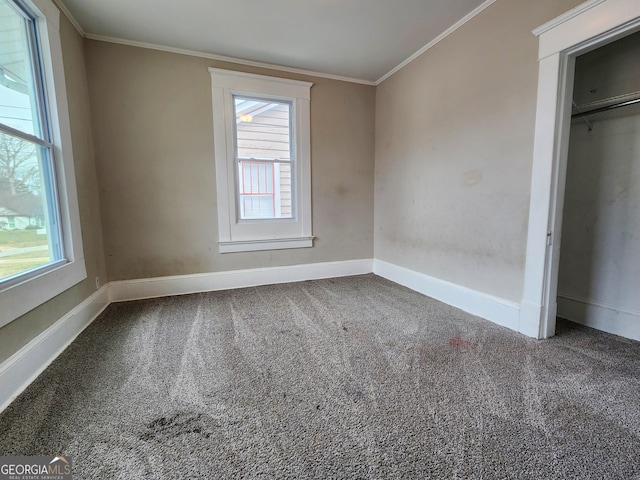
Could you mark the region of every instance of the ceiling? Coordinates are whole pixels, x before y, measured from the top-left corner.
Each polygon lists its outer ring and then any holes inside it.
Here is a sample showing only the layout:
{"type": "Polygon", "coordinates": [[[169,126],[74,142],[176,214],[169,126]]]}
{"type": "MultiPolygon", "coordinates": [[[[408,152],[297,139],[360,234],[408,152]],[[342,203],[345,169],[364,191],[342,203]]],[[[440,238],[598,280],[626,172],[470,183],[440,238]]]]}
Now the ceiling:
{"type": "Polygon", "coordinates": [[[64,4],[89,37],[103,37],[208,53],[373,82],[378,80],[482,4],[486,0],[181,0],[57,0],[64,4]]]}

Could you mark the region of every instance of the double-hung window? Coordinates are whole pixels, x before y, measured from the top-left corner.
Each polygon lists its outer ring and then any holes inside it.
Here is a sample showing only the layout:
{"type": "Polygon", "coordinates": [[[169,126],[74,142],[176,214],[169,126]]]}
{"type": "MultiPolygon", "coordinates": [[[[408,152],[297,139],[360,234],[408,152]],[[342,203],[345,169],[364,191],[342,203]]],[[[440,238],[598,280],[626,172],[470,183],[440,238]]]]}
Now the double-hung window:
{"type": "Polygon", "coordinates": [[[310,163],[310,95],[311,83],[211,68],[217,197],[218,203],[219,247],[222,253],[245,251],[312,247],[311,220],[310,163]]]}
{"type": "Polygon", "coordinates": [[[59,12],[50,0],[0,0],[0,303],[0,327],[87,277],[82,252],[69,129],[69,121],[59,33],[59,12]]]}

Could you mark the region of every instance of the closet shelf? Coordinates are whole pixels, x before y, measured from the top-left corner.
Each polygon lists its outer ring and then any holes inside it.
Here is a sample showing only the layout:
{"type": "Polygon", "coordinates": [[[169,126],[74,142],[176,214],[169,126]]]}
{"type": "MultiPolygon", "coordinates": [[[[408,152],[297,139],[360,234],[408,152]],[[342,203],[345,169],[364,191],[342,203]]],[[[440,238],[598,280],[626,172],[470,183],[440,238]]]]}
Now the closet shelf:
{"type": "Polygon", "coordinates": [[[593,102],[579,106],[574,106],[574,113],[572,114],[572,118],[578,118],[593,115],[607,111],[624,107],[640,103],[640,91],[614,97],[613,97],[595,102],[593,102]]]}

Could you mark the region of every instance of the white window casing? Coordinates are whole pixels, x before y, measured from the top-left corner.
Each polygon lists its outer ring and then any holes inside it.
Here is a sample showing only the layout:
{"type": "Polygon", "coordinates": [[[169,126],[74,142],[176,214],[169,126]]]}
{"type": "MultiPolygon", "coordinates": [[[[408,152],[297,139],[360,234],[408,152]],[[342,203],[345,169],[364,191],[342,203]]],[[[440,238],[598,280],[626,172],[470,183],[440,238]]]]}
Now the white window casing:
{"type": "Polygon", "coordinates": [[[39,43],[45,97],[47,102],[49,128],[51,132],[57,189],[64,257],[61,261],[8,283],[0,284],[0,328],[31,310],[53,298],[86,278],[86,273],[81,234],[68,106],[61,44],[59,28],[60,12],[50,0],[23,0],[22,4],[26,6],[35,18],[39,43]]]}
{"type": "Polygon", "coordinates": [[[212,97],[219,238],[220,253],[311,247],[313,243],[311,216],[310,104],[310,90],[313,83],[211,68],[212,97]],[[245,96],[268,100],[287,102],[291,104],[291,126],[293,160],[293,190],[292,195],[294,218],[281,218],[250,220],[240,220],[239,217],[235,147],[235,121],[234,96],[245,96]]]}

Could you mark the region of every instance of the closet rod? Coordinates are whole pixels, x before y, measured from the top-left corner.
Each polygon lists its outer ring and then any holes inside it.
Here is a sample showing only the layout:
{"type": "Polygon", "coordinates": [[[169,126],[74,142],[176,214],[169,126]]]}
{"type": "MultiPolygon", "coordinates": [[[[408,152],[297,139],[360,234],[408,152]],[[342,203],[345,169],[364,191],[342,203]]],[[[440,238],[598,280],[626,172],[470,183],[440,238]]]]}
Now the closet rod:
{"type": "Polygon", "coordinates": [[[572,115],[572,118],[578,118],[603,112],[635,104],[640,103],[640,97],[635,99],[629,100],[618,103],[589,110],[583,112],[579,112],[572,115]]]}

